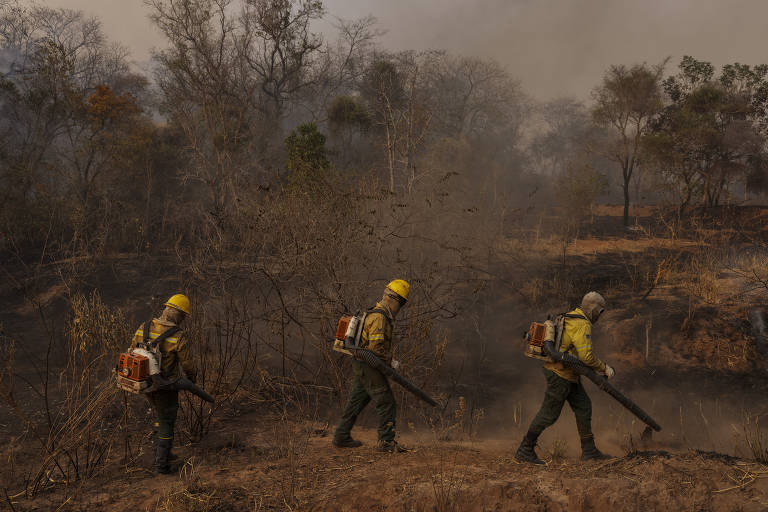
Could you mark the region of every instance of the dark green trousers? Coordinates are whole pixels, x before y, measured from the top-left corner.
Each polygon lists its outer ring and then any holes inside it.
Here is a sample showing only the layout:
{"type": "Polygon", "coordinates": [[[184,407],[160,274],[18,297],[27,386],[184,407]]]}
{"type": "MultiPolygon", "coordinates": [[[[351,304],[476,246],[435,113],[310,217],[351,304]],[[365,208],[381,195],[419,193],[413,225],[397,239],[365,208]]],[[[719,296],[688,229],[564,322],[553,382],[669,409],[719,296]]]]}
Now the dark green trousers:
{"type": "Polygon", "coordinates": [[[581,381],[574,383],[559,376],[550,370],[544,369],[547,386],[542,406],[529,427],[529,431],[537,436],[547,428],[556,422],[566,401],[568,402],[575,415],[579,437],[584,438],[592,434],[591,424],[592,410],[592,404],[581,381]]]}
{"type": "Polygon", "coordinates": [[[157,424],[157,433],[159,439],[172,439],[174,435],[174,427],[179,407],[178,391],[174,390],[159,390],[146,395],[155,412],[157,424]]]}
{"type": "Polygon", "coordinates": [[[396,404],[393,393],[385,376],[380,372],[364,363],[353,361],[354,378],[352,391],[345,407],[339,424],[335,432],[334,439],[340,441],[351,437],[350,433],[358,416],[369,402],[373,401],[379,418],[378,437],[380,441],[391,441],[395,438],[396,404]]]}

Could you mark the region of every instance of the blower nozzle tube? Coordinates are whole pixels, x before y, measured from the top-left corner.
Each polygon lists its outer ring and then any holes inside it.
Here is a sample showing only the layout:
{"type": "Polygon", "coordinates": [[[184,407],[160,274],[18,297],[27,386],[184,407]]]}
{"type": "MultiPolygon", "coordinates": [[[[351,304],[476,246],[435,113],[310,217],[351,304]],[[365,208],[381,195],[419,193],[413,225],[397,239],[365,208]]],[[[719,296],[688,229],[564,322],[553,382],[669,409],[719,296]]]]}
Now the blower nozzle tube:
{"type": "Polygon", "coordinates": [[[196,395],[205,401],[213,403],[215,401],[214,397],[188,379],[184,377],[171,381],[158,374],[151,377],[152,381],[152,385],[150,387],[143,391],[143,393],[149,393],[160,390],[181,390],[188,391],[196,395]]]}
{"type": "Polygon", "coordinates": [[[354,351],[355,358],[382,372],[385,375],[389,377],[410,392],[425,402],[434,407],[440,405],[434,399],[414,384],[405,378],[388,365],[384,363],[381,359],[368,349],[352,347],[347,347],[354,351]]]}
{"type": "Polygon", "coordinates": [[[592,381],[601,389],[618,401],[622,405],[639,419],[656,431],[661,431],[661,426],[635,403],[622,393],[608,383],[607,378],[600,375],[569,353],[555,350],[554,345],[550,340],[543,343],[543,351],[556,362],[562,363],[578,373],[588,378],[592,381]]]}

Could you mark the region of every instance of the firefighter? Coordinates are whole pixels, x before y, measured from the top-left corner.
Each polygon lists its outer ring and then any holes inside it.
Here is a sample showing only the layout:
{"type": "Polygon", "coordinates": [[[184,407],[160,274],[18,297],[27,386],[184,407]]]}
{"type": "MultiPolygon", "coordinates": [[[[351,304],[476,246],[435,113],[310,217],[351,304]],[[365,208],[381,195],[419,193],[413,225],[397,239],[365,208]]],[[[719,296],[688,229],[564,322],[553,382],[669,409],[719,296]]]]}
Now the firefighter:
{"type": "MultiPolygon", "coordinates": [[[[156,415],[155,454],[155,471],[160,474],[167,474],[171,472],[170,461],[175,458],[171,452],[173,443],[174,427],[179,406],[178,390],[161,389],[145,395],[152,406],[156,415]]],[[[190,355],[184,330],[179,332],[163,340],[159,347],[161,354],[161,375],[167,379],[172,380],[181,377],[180,369],[192,383],[196,381],[196,369],[190,355]]],[[[190,313],[190,301],[185,295],[175,294],[164,305],[165,307],[160,317],[152,320],[149,335],[150,340],[155,339],[166,330],[174,326],[179,326],[190,313]]],[[[142,324],[134,335],[131,345],[132,350],[143,340],[146,325],[142,324]]]]}
{"type": "MultiPolygon", "coordinates": [[[[369,402],[373,401],[379,420],[377,450],[385,452],[402,452],[407,451],[395,441],[396,403],[387,379],[381,372],[360,361],[352,360],[354,377],[352,390],[333,438],[333,445],[342,448],[351,448],[363,445],[351,437],[351,431],[358,416],[369,402]]],[[[361,336],[361,346],[372,351],[386,363],[391,364],[392,358],[392,337],[394,320],[398,312],[407,302],[410,286],[407,282],[401,279],[396,279],[389,283],[385,289],[382,299],[366,315],[361,336]]]]}
{"type": "MultiPolygon", "coordinates": [[[[561,363],[550,362],[545,364],[543,371],[547,382],[547,386],[543,403],[539,411],[533,420],[515,455],[518,461],[540,464],[545,463],[537,457],[534,447],[540,434],[557,420],[566,401],[568,402],[576,417],[577,429],[581,440],[582,460],[607,458],[596,447],[591,427],[592,405],[578,374],[561,363]]],[[[598,292],[589,292],[584,296],[580,306],[566,315],[560,350],[569,352],[585,364],[610,379],[615,375],[615,371],[595,356],[592,349],[591,328],[605,310],[605,300],[598,292]]]]}

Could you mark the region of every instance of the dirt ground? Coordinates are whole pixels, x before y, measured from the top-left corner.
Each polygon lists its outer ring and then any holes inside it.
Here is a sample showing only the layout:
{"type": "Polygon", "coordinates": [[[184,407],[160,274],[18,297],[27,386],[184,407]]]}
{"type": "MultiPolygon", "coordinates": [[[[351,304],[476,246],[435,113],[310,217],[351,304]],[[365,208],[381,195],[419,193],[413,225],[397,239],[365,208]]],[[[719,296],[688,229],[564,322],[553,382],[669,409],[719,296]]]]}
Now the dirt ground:
{"type": "MultiPolygon", "coordinates": [[[[598,277],[582,284],[608,290],[612,306],[594,330],[597,352],[619,370],[614,382],[665,427],[650,443],[640,442],[638,422],[609,397],[588,384],[594,407],[594,427],[599,446],[614,459],[581,463],[572,414],[567,408],[560,420],[540,438],[539,454],[549,462],[544,468],[517,463],[512,456],[541,399],[544,385],[538,363],[522,357],[518,338],[510,339],[510,332],[519,333],[532,316],[532,308],[521,309],[514,291],[506,291],[487,307],[484,335],[489,341],[475,367],[469,354],[475,349],[476,335],[457,330],[444,367],[446,375],[462,375],[463,382],[440,390],[448,400],[443,416],[452,419],[456,400],[462,395],[480,408],[477,424],[429,426],[425,418],[400,427],[400,441],[412,450],[404,454],[382,454],[375,450],[375,416],[367,410],[353,433],[365,446],[347,451],[334,448],[329,442],[343,396],[323,403],[322,412],[302,421],[292,412],[281,415],[266,401],[239,404],[214,417],[209,434],[196,444],[184,443],[176,448],[178,472],[167,476],[153,476],[149,436],[131,449],[135,457],[127,464],[121,457],[123,447],[114,447],[106,468],[73,491],[57,484],[29,499],[19,494],[20,482],[9,483],[0,508],[16,511],[259,511],[263,510],[524,511],[768,511],[768,466],[756,463],[744,444],[744,414],[765,415],[765,363],[752,352],[745,313],[749,296],[738,295],[745,285],[729,273],[719,273],[710,284],[720,302],[702,306],[693,314],[679,284],[662,284],[645,296],[642,287],[620,294],[613,282],[626,282],[648,270],[642,266],[646,258],[661,259],[688,248],[689,240],[590,238],[578,239],[568,247],[568,267],[576,275],[590,277],[590,269],[600,268],[598,277]]],[[[120,304],[133,326],[146,308],[147,295],[163,294],[165,283],[148,292],[142,283],[163,274],[160,264],[142,269],[131,259],[115,259],[92,270],[85,289],[98,288],[108,303],[120,304]]],[[[45,336],[40,325],[30,322],[38,313],[8,287],[0,287],[6,307],[0,317],[7,330],[23,329],[26,351],[45,336]]],[[[54,273],[40,281],[39,302],[61,316],[67,307],[64,292],[54,273]]],[[[24,461],[8,416],[0,421],[1,459],[24,461]]],[[[20,386],[18,398],[22,406],[31,391],[20,386]]],[[[545,239],[537,247],[543,254],[553,252],[545,239]]]]}
{"type": "MultiPolygon", "coordinates": [[[[616,457],[605,461],[581,462],[576,455],[549,454],[547,466],[541,467],[518,463],[512,458],[518,439],[484,439],[480,441],[442,442],[430,434],[404,433],[400,440],[412,450],[403,454],[385,454],[375,451],[376,431],[371,428],[356,428],[355,435],[365,446],[355,449],[339,449],[332,447],[328,429],[314,424],[288,424],[275,416],[249,413],[230,423],[218,422],[213,433],[200,445],[178,447],[179,473],[166,476],[151,476],[148,442],[138,465],[118,469],[90,480],[66,505],[66,510],[143,511],[230,511],[297,510],[369,511],[373,510],[434,511],[466,510],[471,511],[520,510],[533,511],[634,511],[657,510],[722,511],[768,511],[768,467],[719,453],[695,451],[664,451],[650,445],[630,453],[613,453],[616,457]]],[[[61,504],[58,491],[41,494],[34,500],[14,499],[14,510],[56,510],[61,504]]]]}

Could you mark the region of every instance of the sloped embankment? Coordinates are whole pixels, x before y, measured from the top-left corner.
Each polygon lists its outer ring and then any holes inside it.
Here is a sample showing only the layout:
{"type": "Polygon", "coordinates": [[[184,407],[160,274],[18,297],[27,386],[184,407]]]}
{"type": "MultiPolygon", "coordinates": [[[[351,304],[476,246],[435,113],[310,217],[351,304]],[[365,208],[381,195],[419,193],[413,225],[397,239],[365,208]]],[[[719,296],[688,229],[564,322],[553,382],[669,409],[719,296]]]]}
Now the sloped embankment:
{"type": "MultiPolygon", "coordinates": [[[[199,446],[179,448],[181,473],[157,478],[138,468],[89,481],[68,504],[68,510],[228,511],[262,510],[407,511],[481,511],[496,510],[617,512],[621,511],[680,510],[711,511],[760,511],[768,509],[768,467],[724,455],[692,451],[680,452],[650,451],[638,452],[604,461],[583,463],[572,457],[540,467],[517,463],[513,458],[514,442],[490,440],[468,443],[447,443],[405,434],[403,439],[413,450],[405,454],[381,454],[374,450],[376,430],[360,428],[355,433],[366,444],[359,449],[341,450],[331,446],[327,430],[313,425],[288,423],[275,419],[249,417],[224,426],[199,446]]],[[[41,495],[32,503],[18,503],[19,510],[43,509],[56,503],[54,494],[41,495]]],[[[150,467],[149,454],[145,452],[146,466],[150,467]]]]}

